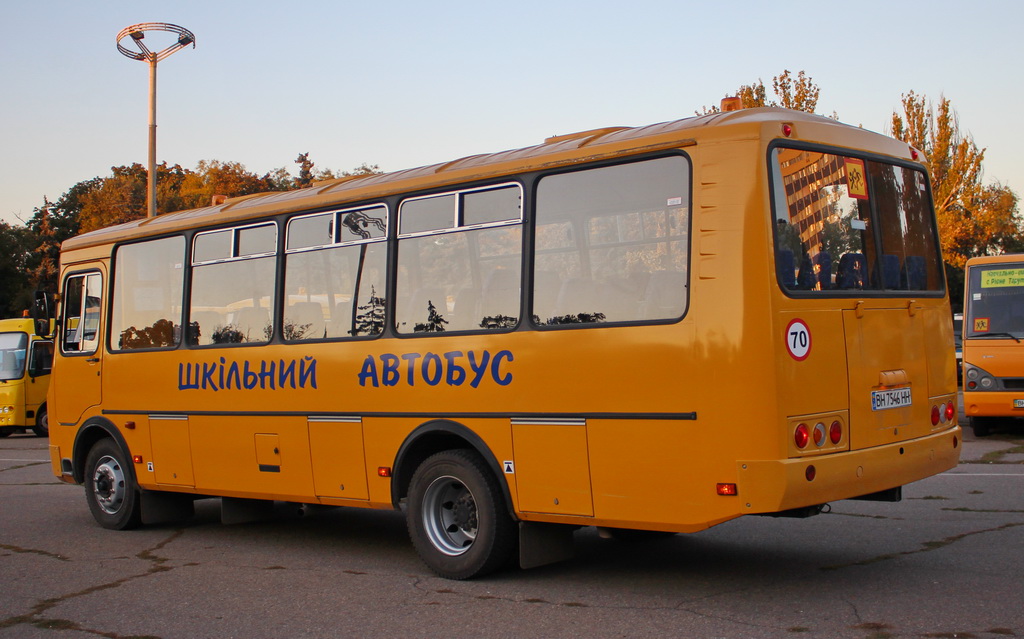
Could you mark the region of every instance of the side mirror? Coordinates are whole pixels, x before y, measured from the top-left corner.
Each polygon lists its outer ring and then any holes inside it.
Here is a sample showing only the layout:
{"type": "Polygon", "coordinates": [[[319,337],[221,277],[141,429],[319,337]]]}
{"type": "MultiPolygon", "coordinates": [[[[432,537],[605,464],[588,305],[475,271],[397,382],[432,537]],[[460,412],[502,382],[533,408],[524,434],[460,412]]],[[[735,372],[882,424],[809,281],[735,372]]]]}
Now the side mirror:
{"type": "Polygon", "coordinates": [[[41,291],[36,291],[31,315],[34,321],[34,330],[37,336],[45,338],[52,336],[53,321],[53,309],[54,307],[52,294],[41,291]]]}

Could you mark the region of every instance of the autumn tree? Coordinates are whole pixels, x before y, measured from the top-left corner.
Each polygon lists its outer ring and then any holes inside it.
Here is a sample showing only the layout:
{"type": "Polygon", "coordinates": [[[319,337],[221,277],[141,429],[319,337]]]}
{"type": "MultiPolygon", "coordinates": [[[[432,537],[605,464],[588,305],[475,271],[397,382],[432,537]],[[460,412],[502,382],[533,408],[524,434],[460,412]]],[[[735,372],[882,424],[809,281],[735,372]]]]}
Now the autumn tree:
{"type": "MultiPolygon", "coordinates": [[[[781,74],[772,78],[772,87],[776,100],[770,100],[767,95],[767,91],[763,81],[759,79],[751,85],[741,85],[733,95],[740,98],[742,108],[771,107],[780,107],[814,113],[817,105],[820,89],[808,75],[802,70],[794,77],[789,70],[784,70],[781,74]]],[[[720,112],[719,106],[706,106],[697,114],[702,115],[720,112]]]]}
{"type": "Polygon", "coordinates": [[[313,168],[315,165],[309,158],[309,153],[300,153],[294,162],[300,166],[299,174],[295,181],[297,188],[302,188],[310,185],[314,180],[313,168]]]}
{"type": "MultiPolygon", "coordinates": [[[[82,204],[79,214],[80,231],[85,232],[146,217],[147,207],[147,168],[138,163],[128,166],[112,167],[112,176],[102,179],[99,186],[83,194],[80,199],[82,204]]],[[[175,211],[185,208],[181,190],[183,181],[189,171],[176,164],[169,168],[165,162],[157,166],[157,210],[161,212],[175,211]]]]}
{"type": "MultiPolygon", "coordinates": [[[[363,163],[359,166],[349,171],[336,172],[329,169],[322,169],[314,170],[315,164],[309,157],[309,153],[301,153],[294,162],[300,166],[299,176],[293,179],[293,184],[290,188],[304,188],[317,182],[352,176],[382,174],[379,165],[375,164],[363,163]]],[[[274,181],[286,181],[290,176],[285,168],[280,168],[272,172],[274,181]]]]}
{"type": "Polygon", "coordinates": [[[194,171],[187,171],[181,183],[180,190],[181,201],[179,206],[173,210],[196,208],[210,205],[213,195],[222,195],[233,197],[275,190],[267,175],[261,177],[247,170],[240,162],[223,162],[216,160],[201,160],[194,171]]]}
{"type": "MultiPolygon", "coordinates": [[[[195,171],[176,165],[169,167],[164,163],[157,166],[157,209],[159,213],[209,206],[214,195],[233,197],[269,191],[287,190],[295,187],[292,178],[269,173],[262,176],[249,171],[240,162],[199,161],[195,171]]],[[[83,232],[142,218],[146,215],[147,169],[137,163],[130,166],[113,167],[111,176],[97,179],[95,187],[80,196],[82,204],[79,214],[80,227],[83,232]]]]}
{"type": "Polygon", "coordinates": [[[356,167],[349,171],[342,171],[338,177],[358,176],[365,175],[378,175],[383,173],[378,164],[369,164],[364,162],[360,166],[356,167]]]}
{"type": "Polygon", "coordinates": [[[891,135],[924,152],[927,159],[941,243],[945,261],[951,268],[962,271],[969,257],[990,254],[997,254],[1022,245],[1022,224],[1017,205],[1018,198],[1013,191],[1001,184],[983,184],[983,164],[985,149],[978,147],[971,136],[961,132],[957,115],[948,99],[941,96],[936,108],[932,108],[925,97],[912,91],[902,96],[903,113],[893,112],[891,135]]]}
{"type": "Polygon", "coordinates": [[[53,293],[57,291],[57,282],[59,274],[59,262],[60,246],[63,240],[73,236],[61,231],[55,212],[57,208],[44,197],[44,204],[36,209],[28,227],[31,238],[31,248],[26,257],[26,272],[28,276],[28,285],[31,290],[40,290],[53,293]]]}
{"type": "Polygon", "coordinates": [[[33,215],[25,225],[26,252],[20,282],[25,292],[23,296],[30,298],[36,290],[56,292],[59,261],[60,245],[66,240],[78,234],[80,229],[79,218],[84,196],[102,186],[102,178],[93,178],[75,184],[54,203],[44,196],[43,204],[33,210],[33,215]]]}

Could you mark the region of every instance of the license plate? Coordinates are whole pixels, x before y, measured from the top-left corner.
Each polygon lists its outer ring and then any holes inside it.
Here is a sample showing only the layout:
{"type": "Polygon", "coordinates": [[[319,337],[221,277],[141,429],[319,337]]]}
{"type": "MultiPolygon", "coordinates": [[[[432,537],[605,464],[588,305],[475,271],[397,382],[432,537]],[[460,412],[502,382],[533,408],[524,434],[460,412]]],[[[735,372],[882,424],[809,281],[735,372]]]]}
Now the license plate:
{"type": "Polygon", "coordinates": [[[1014,408],[1024,408],[1024,399],[1015,399],[1013,404],[1014,408]]]}
{"type": "Polygon", "coordinates": [[[911,388],[898,388],[876,391],[872,391],[871,395],[872,403],[872,410],[875,411],[906,407],[912,405],[911,388]]]}

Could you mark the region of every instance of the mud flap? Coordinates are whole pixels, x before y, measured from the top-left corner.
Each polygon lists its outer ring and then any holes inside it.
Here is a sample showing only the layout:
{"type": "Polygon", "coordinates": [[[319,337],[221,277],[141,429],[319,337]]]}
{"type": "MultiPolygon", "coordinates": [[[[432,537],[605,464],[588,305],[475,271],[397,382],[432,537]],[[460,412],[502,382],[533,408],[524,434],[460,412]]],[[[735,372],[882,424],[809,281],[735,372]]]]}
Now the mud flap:
{"type": "Polygon", "coordinates": [[[520,567],[524,569],[536,567],[553,563],[572,558],[574,554],[573,533],[576,527],[559,524],[525,522],[520,521],[519,526],[519,559],[520,567]]]}
{"type": "Polygon", "coordinates": [[[142,523],[147,525],[177,522],[190,519],[194,516],[194,499],[193,495],[155,491],[142,491],[141,496],[141,511],[142,523]]]}

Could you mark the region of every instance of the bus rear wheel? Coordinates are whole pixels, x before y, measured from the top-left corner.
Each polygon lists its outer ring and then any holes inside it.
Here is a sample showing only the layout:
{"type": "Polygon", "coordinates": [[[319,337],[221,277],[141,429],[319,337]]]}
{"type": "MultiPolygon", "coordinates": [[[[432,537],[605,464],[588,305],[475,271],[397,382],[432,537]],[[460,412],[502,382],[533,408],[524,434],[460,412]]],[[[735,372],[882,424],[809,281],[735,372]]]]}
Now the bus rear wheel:
{"type": "Polygon", "coordinates": [[[124,530],[138,527],[141,522],[141,498],[139,490],[135,483],[131,467],[126,462],[127,456],[112,439],[102,439],[95,444],[87,455],[85,473],[85,494],[91,512],[98,523],[106,529],[124,530]]]}
{"type": "Polygon", "coordinates": [[[490,573],[506,564],[515,548],[516,534],[514,522],[507,511],[497,479],[478,455],[470,450],[457,449],[438,453],[428,458],[416,469],[410,484],[406,516],[411,539],[423,562],[441,577],[458,580],[469,579],[490,573]]]}

